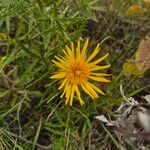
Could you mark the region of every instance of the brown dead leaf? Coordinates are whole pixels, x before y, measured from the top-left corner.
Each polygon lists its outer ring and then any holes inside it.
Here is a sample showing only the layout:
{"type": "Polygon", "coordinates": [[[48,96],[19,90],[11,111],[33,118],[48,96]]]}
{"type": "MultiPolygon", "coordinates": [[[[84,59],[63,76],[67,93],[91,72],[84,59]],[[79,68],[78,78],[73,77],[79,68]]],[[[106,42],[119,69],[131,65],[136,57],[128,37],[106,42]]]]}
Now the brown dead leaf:
{"type": "Polygon", "coordinates": [[[136,53],[135,60],[137,68],[141,71],[145,71],[149,69],[150,67],[150,37],[146,37],[146,38],[142,40],[140,44],[137,52],[136,53]]]}
{"type": "Polygon", "coordinates": [[[125,14],[127,16],[131,16],[139,14],[142,14],[143,12],[143,8],[139,5],[133,5],[129,7],[125,14]]]}
{"type": "Polygon", "coordinates": [[[135,75],[136,76],[141,76],[144,72],[139,70],[136,65],[134,61],[130,62],[129,60],[127,63],[126,61],[123,65],[123,69],[122,70],[125,76],[135,75]]]}

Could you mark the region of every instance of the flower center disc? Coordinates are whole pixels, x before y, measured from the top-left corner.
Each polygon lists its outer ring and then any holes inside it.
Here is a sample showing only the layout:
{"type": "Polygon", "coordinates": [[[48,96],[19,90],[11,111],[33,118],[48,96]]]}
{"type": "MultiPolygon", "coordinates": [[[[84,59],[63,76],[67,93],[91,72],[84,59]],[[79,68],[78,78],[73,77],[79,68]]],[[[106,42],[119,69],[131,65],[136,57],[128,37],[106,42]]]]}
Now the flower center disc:
{"type": "Polygon", "coordinates": [[[68,76],[70,81],[74,84],[81,84],[86,81],[89,74],[89,69],[87,64],[83,61],[79,61],[75,60],[72,64],[71,62],[71,66],[70,64],[67,71],[67,76],[68,76]]]}

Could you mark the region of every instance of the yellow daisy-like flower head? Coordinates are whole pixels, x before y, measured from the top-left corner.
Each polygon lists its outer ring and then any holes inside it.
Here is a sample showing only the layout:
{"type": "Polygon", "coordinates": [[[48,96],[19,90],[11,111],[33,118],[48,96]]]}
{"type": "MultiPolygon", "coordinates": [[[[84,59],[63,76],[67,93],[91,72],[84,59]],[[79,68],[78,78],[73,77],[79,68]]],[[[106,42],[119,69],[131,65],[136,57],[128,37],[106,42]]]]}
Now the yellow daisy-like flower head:
{"type": "Polygon", "coordinates": [[[67,45],[65,50],[63,50],[64,56],[58,56],[60,57],[55,56],[56,60],[52,60],[52,61],[59,70],[53,75],[49,78],[55,79],[59,79],[61,84],[60,83],[59,90],[63,91],[61,98],[65,96],[66,100],[65,104],[70,104],[72,107],[74,95],[75,96],[76,96],[79,101],[81,105],[85,103],[84,102],[81,97],[80,89],[84,89],[82,90],[89,95],[92,99],[98,98],[99,97],[98,93],[99,94],[105,95],[99,88],[92,83],[92,80],[98,82],[110,82],[109,80],[104,77],[106,76],[110,76],[110,74],[100,73],[97,71],[111,67],[109,66],[111,65],[100,66],[99,63],[105,59],[109,54],[106,54],[102,57],[96,60],[92,61],[97,54],[99,53],[100,49],[100,45],[98,44],[90,56],[87,59],[86,55],[89,39],[87,39],[84,44],[82,50],[80,47],[80,43],[79,39],[75,48],[73,42],[69,48],[67,45]]]}

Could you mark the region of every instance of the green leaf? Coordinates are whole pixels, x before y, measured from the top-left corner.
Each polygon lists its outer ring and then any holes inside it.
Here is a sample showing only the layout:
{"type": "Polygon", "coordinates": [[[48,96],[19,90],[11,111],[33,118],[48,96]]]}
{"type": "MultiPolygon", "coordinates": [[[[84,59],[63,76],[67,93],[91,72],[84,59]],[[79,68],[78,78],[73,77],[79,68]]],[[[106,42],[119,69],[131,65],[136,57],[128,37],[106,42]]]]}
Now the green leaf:
{"type": "Polygon", "coordinates": [[[1,141],[0,142],[0,150],[4,150],[4,148],[1,141]]]}
{"type": "Polygon", "coordinates": [[[6,91],[0,93],[0,98],[2,98],[6,96],[10,93],[10,90],[6,90],[6,91]]]}
{"type": "Polygon", "coordinates": [[[22,49],[23,50],[28,54],[31,56],[39,59],[41,57],[35,52],[33,52],[27,48],[21,43],[19,43],[19,44],[22,49]]]}
{"type": "Polygon", "coordinates": [[[43,11],[43,2],[42,4],[41,0],[36,0],[41,11],[43,11]]]}
{"type": "Polygon", "coordinates": [[[36,135],[34,138],[33,146],[32,149],[35,150],[35,145],[36,147],[37,142],[40,132],[42,125],[42,117],[39,122],[39,124],[36,135]]]}
{"type": "Polygon", "coordinates": [[[39,91],[35,90],[36,91],[30,91],[28,92],[29,96],[31,96],[42,97],[43,95],[43,93],[39,91]]]}
{"type": "Polygon", "coordinates": [[[29,83],[34,79],[36,74],[38,73],[41,68],[39,67],[40,68],[36,68],[37,60],[35,60],[31,65],[26,68],[26,69],[18,79],[17,81],[16,79],[15,85],[22,86],[20,85],[25,85],[29,83]]]}

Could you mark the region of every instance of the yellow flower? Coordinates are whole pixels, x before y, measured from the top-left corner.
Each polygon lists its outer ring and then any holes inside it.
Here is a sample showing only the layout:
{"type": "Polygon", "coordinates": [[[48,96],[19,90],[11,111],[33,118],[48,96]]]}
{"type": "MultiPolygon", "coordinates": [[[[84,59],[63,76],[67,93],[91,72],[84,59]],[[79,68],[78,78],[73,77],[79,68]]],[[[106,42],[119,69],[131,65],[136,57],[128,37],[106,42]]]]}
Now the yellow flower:
{"type": "Polygon", "coordinates": [[[58,89],[63,91],[61,98],[65,97],[66,99],[65,105],[66,104],[70,104],[72,107],[74,95],[75,96],[76,96],[79,101],[81,105],[85,103],[84,102],[81,97],[80,89],[84,89],[82,90],[89,95],[92,99],[98,98],[99,97],[98,93],[104,95],[105,95],[99,88],[92,83],[92,80],[98,82],[111,82],[107,79],[103,77],[108,76],[110,76],[110,74],[101,73],[97,72],[97,71],[111,67],[108,65],[103,66],[97,65],[106,58],[109,54],[106,54],[102,57],[96,60],[92,61],[97,54],[99,53],[100,49],[100,45],[98,44],[90,56],[87,59],[86,55],[89,39],[87,39],[84,44],[82,50],[80,47],[80,41],[78,40],[76,48],[75,48],[73,43],[71,43],[71,47],[66,46],[66,48],[63,52],[65,56],[58,56],[60,57],[55,56],[56,60],[52,60],[52,61],[59,70],[53,75],[49,78],[55,79],[59,79],[61,84],[60,85],[58,89]]]}

